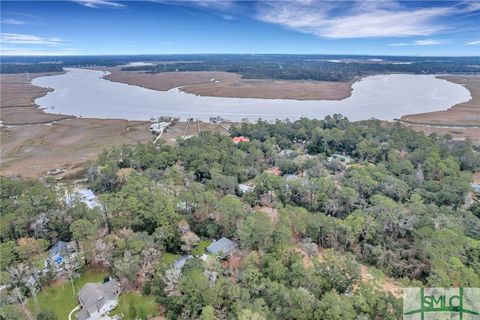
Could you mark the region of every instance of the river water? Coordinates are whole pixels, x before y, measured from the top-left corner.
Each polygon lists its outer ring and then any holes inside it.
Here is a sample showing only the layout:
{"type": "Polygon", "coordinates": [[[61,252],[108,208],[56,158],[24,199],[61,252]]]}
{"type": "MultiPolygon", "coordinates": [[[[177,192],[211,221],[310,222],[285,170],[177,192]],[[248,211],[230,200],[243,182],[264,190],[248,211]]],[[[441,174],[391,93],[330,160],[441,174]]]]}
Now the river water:
{"type": "Polygon", "coordinates": [[[55,90],[42,97],[38,98],[34,101],[48,112],[95,118],[107,118],[137,120],[148,120],[153,117],[172,116],[184,119],[191,117],[206,121],[210,116],[219,116],[234,121],[246,118],[253,120],[261,118],[265,120],[282,119],[288,118],[294,120],[301,117],[322,118],[329,114],[340,113],[346,116],[352,121],[370,119],[392,120],[407,114],[444,110],[456,104],[470,100],[470,92],[461,85],[438,79],[431,75],[416,75],[398,74],[371,76],[354,83],[351,97],[339,101],[315,100],[260,99],[242,98],[204,97],[182,92],[177,88],[166,91],[157,91],[136,86],[113,82],[103,79],[105,72],[101,71],[71,68],[66,68],[67,74],[36,78],[31,82],[37,86],[53,88],[55,90]]]}

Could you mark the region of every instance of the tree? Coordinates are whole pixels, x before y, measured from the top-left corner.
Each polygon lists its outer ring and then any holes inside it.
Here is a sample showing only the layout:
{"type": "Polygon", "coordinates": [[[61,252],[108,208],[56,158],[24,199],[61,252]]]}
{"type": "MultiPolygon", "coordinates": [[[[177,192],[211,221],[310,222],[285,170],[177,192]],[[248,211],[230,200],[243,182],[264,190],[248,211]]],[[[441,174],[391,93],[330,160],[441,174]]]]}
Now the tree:
{"type": "Polygon", "coordinates": [[[257,249],[261,248],[265,249],[272,244],[272,237],[274,230],[274,228],[270,220],[267,215],[263,212],[254,212],[243,221],[240,225],[238,230],[238,234],[240,238],[240,243],[243,248],[257,249]]]}
{"type": "Polygon", "coordinates": [[[34,256],[44,252],[47,246],[44,240],[39,240],[32,238],[20,238],[18,241],[18,245],[17,249],[18,255],[21,260],[26,260],[31,261],[30,259],[34,256]]]}
{"type": "Polygon", "coordinates": [[[249,309],[241,309],[238,315],[238,320],[267,320],[265,319],[267,318],[262,315],[249,309]]]}
{"type": "Polygon", "coordinates": [[[1,270],[5,270],[7,267],[12,265],[18,258],[17,247],[15,241],[7,241],[9,242],[0,243],[0,264],[1,270]]]}
{"type": "Polygon", "coordinates": [[[340,295],[334,291],[326,293],[321,299],[317,310],[315,316],[316,319],[329,320],[351,320],[355,319],[356,315],[351,302],[346,296],[340,295]]]}
{"type": "Polygon", "coordinates": [[[72,234],[72,238],[82,245],[85,256],[85,264],[88,264],[88,258],[92,253],[92,242],[94,237],[96,233],[96,228],[94,224],[87,220],[83,219],[79,219],[75,221],[70,225],[70,230],[72,234]]]}
{"type": "Polygon", "coordinates": [[[202,309],[201,316],[201,320],[215,320],[215,310],[212,306],[208,305],[210,306],[206,306],[202,309]]]}
{"type": "Polygon", "coordinates": [[[114,262],[114,267],[113,269],[116,275],[118,276],[123,287],[127,289],[132,289],[136,283],[137,277],[137,272],[139,265],[140,260],[138,255],[134,255],[128,250],[123,253],[123,257],[118,258],[114,262]]]}
{"type": "Polygon", "coordinates": [[[181,293],[177,290],[177,286],[182,276],[182,272],[181,269],[177,268],[171,268],[167,270],[166,270],[165,274],[163,278],[163,281],[165,285],[164,292],[167,296],[171,297],[172,296],[177,296],[181,293]]]}
{"type": "Polygon", "coordinates": [[[318,274],[328,282],[329,286],[328,290],[334,289],[339,293],[343,293],[352,289],[360,279],[360,267],[351,254],[348,254],[344,256],[336,254],[331,250],[325,250],[324,256],[317,269],[318,274]]]}
{"type": "Polygon", "coordinates": [[[38,313],[36,317],[37,320],[57,320],[58,318],[52,310],[48,309],[46,310],[44,310],[38,313]]]}
{"type": "Polygon", "coordinates": [[[247,216],[247,212],[243,203],[235,196],[227,195],[220,200],[217,205],[215,209],[216,213],[216,220],[222,228],[224,235],[229,237],[234,235],[236,233],[239,223],[247,216]]]}

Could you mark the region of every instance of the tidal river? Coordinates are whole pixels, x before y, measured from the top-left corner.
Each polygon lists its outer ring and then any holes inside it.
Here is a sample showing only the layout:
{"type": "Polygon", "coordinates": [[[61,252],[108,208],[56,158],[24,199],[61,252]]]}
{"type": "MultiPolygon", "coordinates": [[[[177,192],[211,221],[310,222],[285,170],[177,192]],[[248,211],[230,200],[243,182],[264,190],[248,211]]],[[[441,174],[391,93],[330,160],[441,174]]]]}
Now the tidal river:
{"type": "Polygon", "coordinates": [[[470,100],[470,92],[461,85],[438,79],[431,75],[413,75],[399,74],[371,76],[354,83],[351,97],[339,101],[313,100],[300,101],[296,100],[208,97],[198,96],[182,92],[176,88],[168,91],[158,91],[109,81],[101,78],[106,74],[102,71],[68,68],[66,74],[36,78],[32,82],[37,86],[53,88],[54,90],[43,97],[37,98],[35,102],[49,112],[95,118],[108,118],[138,120],[148,120],[153,117],[172,116],[184,119],[192,117],[203,121],[212,116],[219,116],[233,121],[247,118],[254,120],[261,118],[265,120],[282,119],[288,118],[294,120],[301,117],[322,118],[329,114],[340,113],[355,121],[374,118],[384,120],[391,120],[409,114],[444,110],[456,104],[470,100]]]}

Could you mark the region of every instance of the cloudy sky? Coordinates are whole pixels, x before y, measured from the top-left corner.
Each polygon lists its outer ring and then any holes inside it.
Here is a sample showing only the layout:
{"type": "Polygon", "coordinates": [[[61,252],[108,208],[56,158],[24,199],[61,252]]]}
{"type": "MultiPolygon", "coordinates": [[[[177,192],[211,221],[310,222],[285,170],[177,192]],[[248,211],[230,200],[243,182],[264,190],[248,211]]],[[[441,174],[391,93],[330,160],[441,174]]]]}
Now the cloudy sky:
{"type": "Polygon", "coordinates": [[[480,55],[480,0],[464,1],[397,1],[393,0],[323,1],[302,0],[292,1],[235,1],[231,0],[151,1],[78,0],[74,1],[1,1],[1,55],[123,54],[220,53],[261,53],[415,55],[453,56],[480,55]]]}

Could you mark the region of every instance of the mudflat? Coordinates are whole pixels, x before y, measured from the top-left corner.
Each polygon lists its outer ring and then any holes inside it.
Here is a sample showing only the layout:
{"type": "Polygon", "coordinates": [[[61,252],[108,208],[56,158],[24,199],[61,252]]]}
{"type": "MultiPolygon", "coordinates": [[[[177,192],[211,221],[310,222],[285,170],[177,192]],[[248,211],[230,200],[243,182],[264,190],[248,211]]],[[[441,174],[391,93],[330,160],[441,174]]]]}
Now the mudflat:
{"type": "MultiPolygon", "coordinates": [[[[0,118],[4,126],[0,130],[1,147],[0,152],[0,174],[7,176],[39,177],[56,168],[65,170],[56,177],[74,177],[81,172],[86,161],[97,159],[99,154],[107,147],[145,143],[152,141],[154,137],[149,131],[150,121],[134,121],[111,119],[78,118],[71,116],[52,114],[54,109],[41,110],[33,101],[47,93],[52,89],[38,87],[30,84],[30,80],[39,77],[59,74],[57,73],[39,73],[35,74],[1,74],[1,93],[0,118]]],[[[194,135],[201,131],[214,131],[222,133],[227,133],[223,127],[200,122],[180,122],[171,128],[163,138],[168,142],[173,143],[177,137],[194,135]]]]}
{"type": "Polygon", "coordinates": [[[122,120],[77,119],[60,120],[55,124],[40,124],[2,128],[0,132],[2,142],[1,155],[1,175],[19,175],[33,177],[41,176],[50,170],[58,168],[64,169],[66,174],[73,174],[81,170],[84,163],[88,160],[93,160],[97,158],[99,153],[106,147],[142,143],[149,141],[152,137],[148,129],[150,124],[146,122],[135,122],[122,120]]]}
{"type": "Polygon", "coordinates": [[[66,169],[65,174],[74,174],[82,169],[82,165],[88,160],[94,160],[102,150],[108,146],[119,146],[125,144],[135,144],[149,141],[152,137],[148,129],[151,123],[138,121],[89,119],[77,118],[73,116],[54,114],[55,109],[42,110],[34,103],[35,99],[49,93],[51,89],[34,86],[30,82],[33,78],[61,74],[59,73],[38,73],[29,75],[23,74],[1,74],[0,79],[1,96],[0,111],[0,119],[4,125],[0,131],[1,144],[0,155],[1,174],[9,176],[16,175],[31,177],[41,176],[51,169],[59,168],[66,169]]]}
{"type": "Polygon", "coordinates": [[[259,79],[242,79],[239,74],[224,72],[177,72],[151,73],[127,71],[122,71],[117,68],[111,68],[107,70],[111,72],[105,79],[116,82],[140,86],[150,89],[162,91],[166,91],[176,87],[181,87],[181,91],[202,96],[242,98],[286,99],[303,100],[341,100],[350,96],[352,91],[352,82],[306,81],[267,80],[259,79]]]}
{"type": "Polygon", "coordinates": [[[14,125],[42,123],[47,123],[64,119],[71,118],[71,116],[65,115],[55,114],[53,109],[49,110],[49,114],[44,112],[35,105],[34,100],[38,97],[44,96],[53,89],[39,87],[32,85],[30,81],[37,77],[41,77],[61,74],[63,73],[38,73],[28,75],[24,73],[20,74],[0,74],[0,92],[1,96],[0,103],[0,117],[3,124],[14,125]]]}

